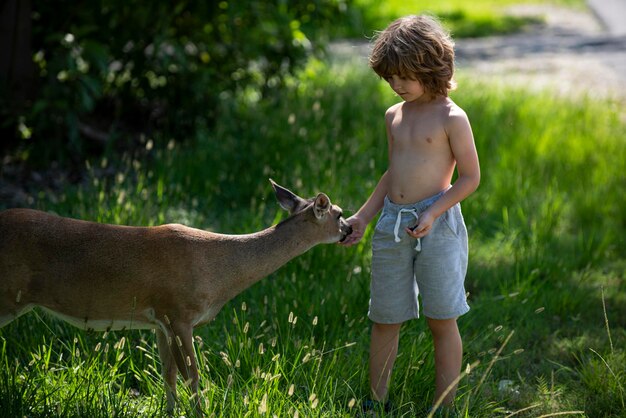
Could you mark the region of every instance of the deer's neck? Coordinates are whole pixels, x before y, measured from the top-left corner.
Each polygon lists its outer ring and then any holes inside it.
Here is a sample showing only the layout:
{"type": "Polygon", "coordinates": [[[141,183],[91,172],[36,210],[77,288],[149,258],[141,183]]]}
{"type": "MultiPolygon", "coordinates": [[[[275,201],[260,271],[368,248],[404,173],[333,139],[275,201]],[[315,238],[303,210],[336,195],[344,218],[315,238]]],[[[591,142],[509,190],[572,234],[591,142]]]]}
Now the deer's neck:
{"type": "Polygon", "coordinates": [[[286,221],[262,231],[253,234],[237,236],[234,239],[235,250],[233,254],[236,258],[235,262],[240,266],[232,272],[236,273],[232,277],[231,289],[238,293],[272,273],[292,259],[302,254],[318,243],[314,232],[310,231],[312,224],[295,218],[291,218],[286,221]]]}

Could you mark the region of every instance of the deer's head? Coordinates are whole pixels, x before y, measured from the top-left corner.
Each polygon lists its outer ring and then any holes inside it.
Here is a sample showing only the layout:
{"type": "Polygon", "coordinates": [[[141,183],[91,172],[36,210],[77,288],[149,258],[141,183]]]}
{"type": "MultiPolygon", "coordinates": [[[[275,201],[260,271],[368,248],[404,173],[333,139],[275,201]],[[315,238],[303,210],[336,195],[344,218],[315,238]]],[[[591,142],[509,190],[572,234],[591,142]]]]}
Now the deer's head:
{"type": "Polygon", "coordinates": [[[315,198],[305,199],[300,197],[289,190],[279,185],[270,179],[271,184],[274,189],[279,204],[293,216],[297,216],[305,222],[310,223],[317,226],[317,229],[321,235],[320,242],[328,243],[341,242],[352,233],[352,228],[342,216],[342,209],[338,206],[332,204],[328,196],[323,193],[319,193],[315,198]]]}

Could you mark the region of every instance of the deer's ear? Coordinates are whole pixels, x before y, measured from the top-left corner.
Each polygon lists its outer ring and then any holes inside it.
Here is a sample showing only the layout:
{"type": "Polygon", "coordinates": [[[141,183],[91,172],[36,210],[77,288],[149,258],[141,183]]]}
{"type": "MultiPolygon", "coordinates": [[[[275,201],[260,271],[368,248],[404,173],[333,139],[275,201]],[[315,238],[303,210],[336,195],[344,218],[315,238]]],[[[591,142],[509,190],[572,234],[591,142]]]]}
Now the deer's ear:
{"type": "Polygon", "coordinates": [[[269,179],[275,192],[276,197],[281,207],[291,213],[294,213],[300,205],[304,203],[303,199],[293,193],[289,190],[279,185],[271,179],[269,179]]]}
{"type": "Polygon", "coordinates": [[[315,199],[314,206],[314,212],[317,219],[321,219],[327,214],[331,207],[331,203],[329,197],[323,193],[319,193],[315,199]]]}

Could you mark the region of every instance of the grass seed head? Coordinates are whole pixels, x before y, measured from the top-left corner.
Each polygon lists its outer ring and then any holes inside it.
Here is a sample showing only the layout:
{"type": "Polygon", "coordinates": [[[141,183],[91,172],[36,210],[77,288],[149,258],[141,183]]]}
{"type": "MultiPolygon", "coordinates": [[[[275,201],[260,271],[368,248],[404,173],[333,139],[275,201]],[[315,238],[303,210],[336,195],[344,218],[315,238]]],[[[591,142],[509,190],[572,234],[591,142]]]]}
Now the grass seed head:
{"type": "Polygon", "coordinates": [[[258,408],[258,410],[259,414],[264,415],[267,413],[267,394],[264,394],[264,395],[258,408]]]}
{"type": "MultiPolygon", "coordinates": [[[[220,355],[225,364],[229,367],[233,366],[232,365],[232,364],[227,353],[223,352],[220,352],[220,355]]],[[[237,361],[239,361],[238,359],[237,361]]]]}
{"type": "Polygon", "coordinates": [[[118,343],[117,343],[115,348],[119,350],[122,350],[124,348],[126,339],[124,338],[126,337],[122,337],[118,343]]]}

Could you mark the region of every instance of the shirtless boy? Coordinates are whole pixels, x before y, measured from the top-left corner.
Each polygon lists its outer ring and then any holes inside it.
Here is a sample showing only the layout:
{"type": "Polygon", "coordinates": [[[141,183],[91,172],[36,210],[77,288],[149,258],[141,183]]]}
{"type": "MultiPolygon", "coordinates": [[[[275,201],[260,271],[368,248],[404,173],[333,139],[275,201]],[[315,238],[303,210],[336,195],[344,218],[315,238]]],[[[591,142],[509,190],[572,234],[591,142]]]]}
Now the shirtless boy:
{"type": "Polygon", "coordinates": [[[350,246],[360,241],[367,226],[382,208],[373,239],[371,293],[369,317],[373,322],[370,349],[370,381],[373,400],[366,407],[386,402],[391,371],[397,354],[400,329],[402,322],[419,317],[418,290],[421,295],[422,308],[434,341],[435,372],[434,403],[450,388],[441,405],[452,407],[462,363],[462,342],[457,325],[457,318],[468,311],[464,281],[467,265],[467,234],[459,203],[479,187],[480,169],[471,127],[466,113],[447,96],[453,86],[454,58],[453,41],[433,18],[426,16],[409,16],[394,21],[376,38],[370,58],[370,66],[404,100],[389,108],[385,115],[387,133],[389,164],[370,197],[354,216],[348,219],[354,231],[344,242],[350,246]],[[458,175],[454,184],[450,185],[455,167],[458,175]]]}

